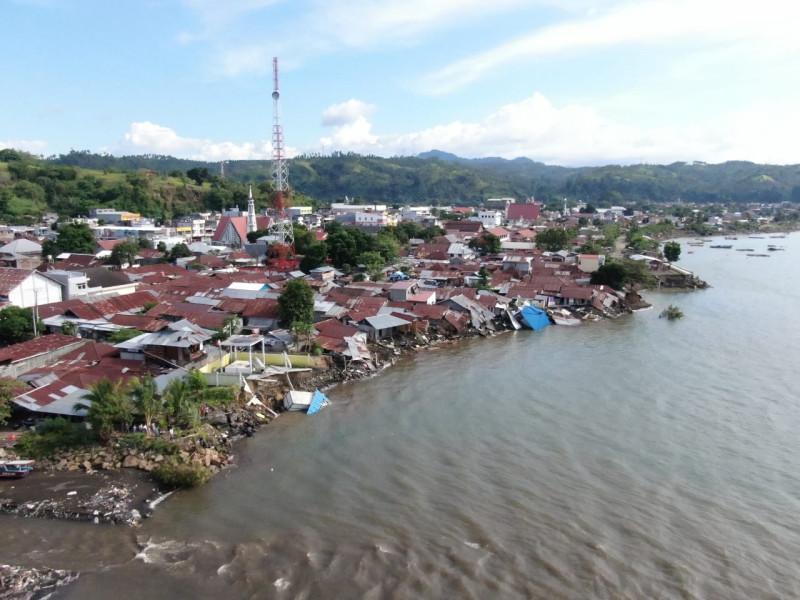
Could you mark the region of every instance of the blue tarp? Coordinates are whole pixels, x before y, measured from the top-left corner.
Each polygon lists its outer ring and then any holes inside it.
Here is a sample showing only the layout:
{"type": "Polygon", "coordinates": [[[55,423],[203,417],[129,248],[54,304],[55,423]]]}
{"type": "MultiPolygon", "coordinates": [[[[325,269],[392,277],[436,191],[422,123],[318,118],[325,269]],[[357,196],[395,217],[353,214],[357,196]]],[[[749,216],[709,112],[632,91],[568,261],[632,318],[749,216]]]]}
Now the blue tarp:
{"type": "Polygon", "coordinates": [[[330,401],[323,393],[318,390],[316,390],[312,398],[312,400],[307,411],[307,414],[313,414],[319,411],[323,406],[327,405],[330,401]]]}
{"type": "Polygon", "coordinates": [[[520,315],[524,320],[533,330],[538,331],[551,324],[550,319],[544,311],[532,306],[527,306],[520,311],[520,315]]]}

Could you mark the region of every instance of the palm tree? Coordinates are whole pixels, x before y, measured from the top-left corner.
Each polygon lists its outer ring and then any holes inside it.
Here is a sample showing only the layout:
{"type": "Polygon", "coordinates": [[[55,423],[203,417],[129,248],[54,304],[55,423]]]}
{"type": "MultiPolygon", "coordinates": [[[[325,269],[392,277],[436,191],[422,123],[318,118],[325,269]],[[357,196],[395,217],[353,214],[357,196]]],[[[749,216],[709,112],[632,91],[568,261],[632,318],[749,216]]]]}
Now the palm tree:
{"type": "Polygon", "coordinates": [[[93,385],[89,386],[89,392],[81,399],[88,402],[79,402],[74,405],[73,410],[87,410],[86,420],[91,424],[92,428],[101,439],[107,439],[117,429],[121,429],[131,421],[133,408],[126,390],[126,384],[121,380],[111,381],[106,377],[93,385]]]}
{"type": "Polygon", "coordinates": [[[203,374],[199,371],[193,370],[183,379],[173,379],[167,386],[163,394],[164,404],[169,415],[177,422],[192,426],[197,425],[200,421],[200,406],[207,404],[215,405],[231,401],[235,395],[232,387],[209,387],[203,374]]]}
{"type": "Polygon", "coordinates": [[[149,432],[150,431],[152,422],[158,414],[163,408],[163,403],[157,394],[157,387],[153,378],[149,375],[139,380],[138,380],[130,392],[131,399],[135,408],[142,416],[149,432]]]}

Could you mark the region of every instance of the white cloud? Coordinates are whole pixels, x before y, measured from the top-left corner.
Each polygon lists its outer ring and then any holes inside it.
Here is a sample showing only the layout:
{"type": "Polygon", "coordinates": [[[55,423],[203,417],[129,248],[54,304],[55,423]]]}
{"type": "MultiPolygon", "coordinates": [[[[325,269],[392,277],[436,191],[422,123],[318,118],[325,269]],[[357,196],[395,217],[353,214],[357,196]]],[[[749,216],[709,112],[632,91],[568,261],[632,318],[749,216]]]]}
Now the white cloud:
{"type": "Polygon", "coordinates": [[[590,18],[579,19],[540,29],[486,51],[462,59],[424,77],[419,87],[435,95],[449,93],[481,79],[487,72],[515,61],[534,59],[572,52],[585,52],[607,47],[626,45],[684,44],[699,48],[721,42],[751,44],[755,39],[766,49],[779,49],[783,54],[798,50],[798,40],[794,25],[800,17],[800,5],[779,0],[764,0],[758,3],[731,3],[726,0],[652,0],[615,6],[605,11],[592,11],[590,18]]]}
{"type": "Polygon", "coordinates": [[[365,48],[384,46],[388,43],[413,43],[422,34],[444,29],[452,29],[456,23],[478,18],[485,15],[505,11],[512,7],[525,5],[524,0],[443,0],[326,0],[318,2],[310,13],[310,20],[315,34],[324,36],[346,47],[365,48]]]}
{"type": "Polygon", "coordinates": [[[269,159],[271,155],[271,144],[265,140],[259,143],[247,142],[240,144],[232,142],[215,142],[209,139],[180,137],[174,129],[146,121],[131,123],[129,131],[125,135],[125,152],[163,154],[198,160],[217,161],[227,159],[235,160],[258,159],[269,159]]]}
{"type": "Polygon", "coordinates": [[[48,146],[48,142],[40,140],[9,140],[7,141],[0,141],[0,149],[6,148],[25,151],[37,155],[43,155],[47,150],[48,146]]]}
{"type": "Polygon", "coordinates": [[[327,126],[341,126],[354,123],[362,117],[365,118],[375,112],[376,107],[372,104],[368,104],[356,99],[351,99],[343,103],[332,105],[323,111],[322,120],[322,125],[327,126]]]}
{"type": "Polygon", "coordinates": [[[790,107],[775,105],[754,105],[734,113],[722,114],[713,122],[678,128],[638,128],[607,118],[590,106],[573,104],[557,107],[541,94],[537,93],[521,102],[502,106],[479,122],[468,123],[457,121],[402,135],[377,135],[371,132],[371,125],[363,115],[337,129],[334,135],[319,140],[322,151],[349,151],[387,156],[418,153],[435,148],[465,157],[499,156],[504,158],[527,157],[547,163],[571,166],[608,164],[657,163],[698,160],[717,162],[734,159],[767,162],[800,162],[800,151],[793,141],[800,138],[800,123],[783,124],[780,116],[790,107]]]}

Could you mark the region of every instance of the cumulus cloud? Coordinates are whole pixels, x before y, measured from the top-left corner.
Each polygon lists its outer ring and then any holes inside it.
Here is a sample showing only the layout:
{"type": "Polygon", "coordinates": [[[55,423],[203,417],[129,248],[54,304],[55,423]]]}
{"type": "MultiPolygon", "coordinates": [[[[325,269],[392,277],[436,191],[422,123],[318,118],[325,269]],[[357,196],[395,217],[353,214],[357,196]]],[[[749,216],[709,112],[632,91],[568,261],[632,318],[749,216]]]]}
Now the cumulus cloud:
{"type": "Polygon", "coordinates": [[[25,151],[37,155],[43,155],[47,150],[48,146],[48,142],[40,140],[9,140],[7,141],[0,141],[0,149],[6,148],[25,151]]]}
{"type": "Polygon", "coordinates": [[[182,137],[172,128],[146,121],[131,123],[129,131],[125,135],[125,150],[130,152],[163,154],[198,160],[216,161],[228,159],[235,160],[258,159],[269,159],[271,155],[271,144],[266,141],[237,144],[233,142],[217,142],[207,139],[182,137]]]}
{"type": "Polygon", "coordinates": [[[477,122],[455,121],[418,131],[395,135],[375,135],[365,115],[337,128],[334,135],[319,140],[319,149],[326,151],[350,151],[387,156],[417,153],[435,148],[465,157],[498,156],[511,159],[522,156],[547,163],[571,166],[610,164],[657,163],[698,160],[710,162],[739,159],[761,162],[786,162],[786,156],[795,156],[800,163],[800,150],[795,149],[790,140],[800,138],[800,124],[780,124],[780,117],[788,107],[756,105],[730,114],[721,114],[714,122],[680,127],[639,128],[608,118],[592,107],[576,103],[557,107],[543,95],[538,93],[520,102],[504,105],[477,122]]]}
{"type": "Polygon", "coordinates": [[[374,113],[376,106],[372,104],[368,104],[356,99],[350,99],[348,101],[330,106],[323,111],[322,122],[322,126],[342,126],[354,123],[361,118],[365,118],[374,113]]]}

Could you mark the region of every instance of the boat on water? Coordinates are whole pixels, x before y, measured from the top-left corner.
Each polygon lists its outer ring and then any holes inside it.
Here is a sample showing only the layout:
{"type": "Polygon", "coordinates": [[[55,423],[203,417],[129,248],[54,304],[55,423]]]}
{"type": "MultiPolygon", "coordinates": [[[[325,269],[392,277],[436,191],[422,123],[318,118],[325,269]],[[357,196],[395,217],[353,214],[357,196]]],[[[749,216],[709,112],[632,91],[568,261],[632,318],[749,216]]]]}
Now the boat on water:
{"type": "Polygon", "coordinates": [[[726,249],[730,249],[734,246],[731,244],[719,244],[715,245],[711,245],[710,248],[726,249]]]}
{"type": "Polygon", "coordinates": [[[752,253],[748,253],[747,256],[750,257],[769,257],[769,254],[752,253]]]}
{"type": "Polygon", "coordinates": [[[764,239],[764,236],[747,236],[751,239],[764,239]]]}
{"type": "Polygon", "coordinates": [[[781,246],[771,245],[770,244],[767,248],[768,251],[781,251],[785,250],[785,248],[781,246]]]}
{"type": "Polygon", "coordinates": [[[738,237],[732,236],[726,236],[725,239],[728,240],[738,240],[738,237]]]}
{"type": "Polygon", "coordinates": [[[33,471],[34,460],[12,460],[8,461],[4,460],[0,460],[0,477],[9,478],[21,478],[26,476],[33,471]]]}
{"type": "Polygon", "coordinates": [[[706,244],[703,242],[688,242],[688,245],[691,246],[703,246],[706,244]]]}
{"type": "Polygon", "coordinates": [[[555,325],[576,326],[581,324],[584,322],[567,310],[563,309],[553,309],[546,312],[555,325]]]}
{"type": "Polygon", "coordinates": [[[749,252],[754,252],[754,249],[750,248],[737,248],[736,251],[749,252]]]}
{"type": "Polygon", "coordinates": [[[772,239],[779,239],[787,237],[784,235],[771,235],[773,236],[768,236],[772,239]]]}

